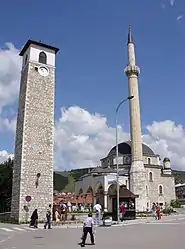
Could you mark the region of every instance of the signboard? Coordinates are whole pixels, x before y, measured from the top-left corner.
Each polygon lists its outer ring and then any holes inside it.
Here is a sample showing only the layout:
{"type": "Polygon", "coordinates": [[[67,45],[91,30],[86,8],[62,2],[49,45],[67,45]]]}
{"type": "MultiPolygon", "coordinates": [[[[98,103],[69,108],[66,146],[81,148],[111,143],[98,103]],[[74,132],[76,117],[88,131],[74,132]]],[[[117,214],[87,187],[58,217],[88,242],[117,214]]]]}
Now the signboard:
{"type": "Polygon", "coordinates": [[[26,196],[25,199],[28,203],[29,202],[31,201],[31,196],[26,196]]]}

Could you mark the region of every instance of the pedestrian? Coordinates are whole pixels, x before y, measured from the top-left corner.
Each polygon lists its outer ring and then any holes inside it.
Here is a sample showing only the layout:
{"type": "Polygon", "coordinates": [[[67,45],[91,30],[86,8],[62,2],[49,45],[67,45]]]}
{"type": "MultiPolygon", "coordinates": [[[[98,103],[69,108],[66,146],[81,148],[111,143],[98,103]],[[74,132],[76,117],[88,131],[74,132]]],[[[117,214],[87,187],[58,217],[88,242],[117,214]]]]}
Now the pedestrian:
{"type": "Polygon", "coordinates": [[[126,214],[126,209],[123,202],[122,204],[121,202],[120,209],[120,220],[123,221],[124,220],[125,212],[126,214]]]}
{"type": "Polygon", "coordinates": [[[156,215],[158,220],[162,219],[161,218],[160,209],[160,207],[157,202],[156,209],[156,215]]]}
{"type": "Polygon", "coordinates": [[[94,245],[95,245],[94,240],[94,222],[92,217],[92,213],[89,213],[87,218],[84,221],[83,229],[83,233],[81,247],[85,247],[85,244],[88,232],[90,234],[91,244],[94,245]]]}
{"type": "Polygon", "coordinates": [[[38,214],[37,209],[35,209],[31,216],[30,227],[38,228],[38,214]]]}
{"type": "Polygon", "coordinates": [[[60,220],[60,215],[57,209],[55,212],[55,217],[56,225],[59,224],[60,220]]]}
{"type": "Polygon", "coordinates": [[[51,213],[52,215],[51,210],[51,203],[49,206],[49,209],[47,209],[46,214],[46,219],[44,227],[44,229],[46,229],[48,225],[48,229],[51,229],[51,213]]]}
{"type": "Polygon", "coordinates": [[[154,202],[152,205],[152,215],[155,220],[157,220],[156,208],[156,204],[154,202]]]}
{"type": "Polygon", "coordinates": [[[67,214],[67,207],[65,203],[61,202],[60,204],[61,214],[61,220],[64,221],[65,221],[67,217],[66,212],[67,214]]]}
{"type": "Polygon", "coordinates": [[[94,210],[96,211],[96,225],[100,226],[100,221],[101,209],[102,209],[101,205],[97,202],[94,206],[94,210]]]}

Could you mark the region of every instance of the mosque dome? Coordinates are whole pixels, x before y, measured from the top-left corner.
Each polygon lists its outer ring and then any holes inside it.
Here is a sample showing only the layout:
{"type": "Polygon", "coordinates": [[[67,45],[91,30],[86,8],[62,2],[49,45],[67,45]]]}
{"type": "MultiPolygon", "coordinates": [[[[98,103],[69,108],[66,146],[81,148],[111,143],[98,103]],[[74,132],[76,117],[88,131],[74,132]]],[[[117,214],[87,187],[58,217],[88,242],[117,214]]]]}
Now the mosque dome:
{"type": "MultiPolygon", "coordinates": [[[[119,154],[127,155],[131,155],[131,141],[125,141],[127,142],[123,142],[118,145],[118,150],[119,154]]],[[[146,156],[155,156],[155,154],[150,147],[149,148],[146,144],[142,144],[143,155],[146,156]]],[[[116,146],[114,146],[110,151],[108,155],[108,156],[115,155],[116,153],[116,146]]]]}

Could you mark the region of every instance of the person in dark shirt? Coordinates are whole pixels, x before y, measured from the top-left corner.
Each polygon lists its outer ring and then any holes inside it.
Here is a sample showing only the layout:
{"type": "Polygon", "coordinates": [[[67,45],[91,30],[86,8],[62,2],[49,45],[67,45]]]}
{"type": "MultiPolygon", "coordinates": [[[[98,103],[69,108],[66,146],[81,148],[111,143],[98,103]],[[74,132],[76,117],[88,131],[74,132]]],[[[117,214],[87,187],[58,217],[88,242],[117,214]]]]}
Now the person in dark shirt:
{"type": "Polygon", "coordinates": [[[37,228],[38,228],[38,214],[37,209],[35,209],[31,216],[30,227],[34,226],[32,227],[37,228]]]}
{"type": "Polygon", "coordinates": [[[47,209],[46,214],[46,221],[44,227],[45,230],[48,225],[48,229],[51,229],[51,205],[49,205],[49,209],[47,209]]]}

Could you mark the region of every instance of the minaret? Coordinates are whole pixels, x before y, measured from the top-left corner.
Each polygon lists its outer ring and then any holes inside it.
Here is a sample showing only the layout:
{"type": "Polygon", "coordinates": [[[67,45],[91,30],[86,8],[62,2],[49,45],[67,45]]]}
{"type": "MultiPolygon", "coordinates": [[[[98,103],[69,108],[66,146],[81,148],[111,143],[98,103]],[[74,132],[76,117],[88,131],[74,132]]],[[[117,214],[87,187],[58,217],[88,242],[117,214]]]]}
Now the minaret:
{"type": "Polygon", "coordinates": [[[136,65],[134,45],[133,39],[132,38],[131,27],[130,25],[128,35],[128,65],[125,69],[125,73],[128,78],[128,84],[129,96],[134,96],[134,98],[129,100],[130,118],[130,123],[131,143],[132,161],[130,171],[130,191],[139,196],[136,199],[136,210],[141,211],[146,210],[147,203],[146,198],[147,200],[146,191],[146,174],[143,161],[142,144],[141,131],[140,108],[139,100],[138,85],[138,78],[140,71],[139,67],[136,65]]]}

